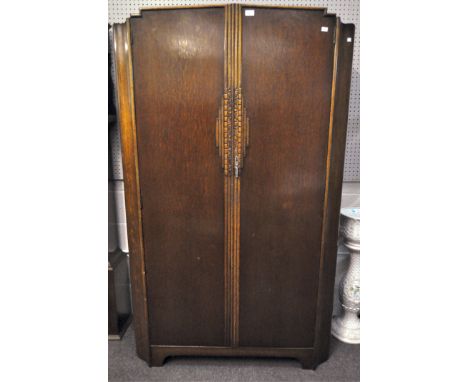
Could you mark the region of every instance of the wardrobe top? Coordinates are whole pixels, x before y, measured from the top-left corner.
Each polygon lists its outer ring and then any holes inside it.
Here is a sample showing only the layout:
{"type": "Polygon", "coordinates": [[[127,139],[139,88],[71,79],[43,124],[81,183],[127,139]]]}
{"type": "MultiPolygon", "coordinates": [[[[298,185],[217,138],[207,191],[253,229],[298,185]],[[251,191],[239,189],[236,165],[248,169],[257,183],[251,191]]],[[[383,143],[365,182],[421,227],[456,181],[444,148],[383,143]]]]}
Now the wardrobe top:
{"type": "Polygon", "coordinates": [[[131,18],[142,17],[144,13],[148,11],[169,10],[197,9],[216,8],[221,8],[229,6],[239,6],[243,9],[248,9],[246,8],[255,9],[263,8],[272,9],[287,9],[300,10],[323,11],[323,17],[338,17],[333,13],[328,13],[328,12],[326,7],[310,6],[279,5],[246,4],[233,3],[229,3],[225,4],[208,4],[188,5],[166,6],[155,6],[141,7],[137,12],[131,13],[127,20],[131,18]]]}

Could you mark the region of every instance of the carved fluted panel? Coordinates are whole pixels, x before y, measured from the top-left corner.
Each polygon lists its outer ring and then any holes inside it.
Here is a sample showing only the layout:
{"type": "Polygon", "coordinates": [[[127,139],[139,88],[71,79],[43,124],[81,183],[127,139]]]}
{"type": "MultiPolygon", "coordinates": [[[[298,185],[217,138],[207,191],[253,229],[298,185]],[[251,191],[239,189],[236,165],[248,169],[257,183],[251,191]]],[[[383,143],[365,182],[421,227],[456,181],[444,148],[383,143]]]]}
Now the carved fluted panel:
{"type": "Polygon", "coordinates": [[[248,119],[246,116],[246,107],[245,109],[241,88],[228,88],[224,91],[222,103],[219,109],[218,116],[216,120],[216,145],[218,149],[218,153],[222,160],[222,167],[226,176],[230,176],[234,175],[238,177],[243,166],[246,149],[249,143],[248,130],[248,119]]]}

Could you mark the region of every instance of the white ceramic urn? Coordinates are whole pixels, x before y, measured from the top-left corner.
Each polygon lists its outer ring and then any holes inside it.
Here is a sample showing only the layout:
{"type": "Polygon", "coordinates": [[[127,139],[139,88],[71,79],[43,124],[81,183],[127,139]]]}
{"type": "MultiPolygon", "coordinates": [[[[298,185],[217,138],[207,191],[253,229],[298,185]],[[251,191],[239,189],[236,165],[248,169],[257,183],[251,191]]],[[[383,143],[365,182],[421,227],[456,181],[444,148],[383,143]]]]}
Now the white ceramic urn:
{"type": "Polygon", "coordinates": [[[341,210],[340,231],[343,238],[343,244],[347,247],[350,252],[350,263],[348,269],[340,283],[339,292],[339,299],[341,304],[342,310],[341,314],[333,318],[332,323],[332,335],[344,342],[354,344],[360,343],[360,208],[346,208],[341,210]]]}

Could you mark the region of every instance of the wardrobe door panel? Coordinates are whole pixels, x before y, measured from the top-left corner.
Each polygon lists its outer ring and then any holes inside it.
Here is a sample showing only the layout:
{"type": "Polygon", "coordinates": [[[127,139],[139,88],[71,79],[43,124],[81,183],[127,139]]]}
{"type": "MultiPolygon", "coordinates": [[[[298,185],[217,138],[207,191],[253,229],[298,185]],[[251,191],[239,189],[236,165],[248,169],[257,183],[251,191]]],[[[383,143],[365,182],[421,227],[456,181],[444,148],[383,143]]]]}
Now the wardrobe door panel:
{"type": "Polygon", "coordinates": [[[155,345],[224,345],[224,255],[223,176],[215,144],[215,127],[218,108],[223,91],[224,45],[224,8],[207,8],[201,9],[161,10],[144,12],[142,17],[131,19],[136,127],[137,134],[139,173],[142,204],[142,222],[145,254],[150,344],[155,345]]]}
{"type": "Polygon", "coordinates": [[[250,123],[250,144],[244,164],[241,180],[240,267],[240,346],[313,347],[319,272],[329,124],[334,45],[333,36],[336,18],[323,16],[323,11],[254,8],[254,16],[243,16],[242,79],[246,108],[250,123]]]}

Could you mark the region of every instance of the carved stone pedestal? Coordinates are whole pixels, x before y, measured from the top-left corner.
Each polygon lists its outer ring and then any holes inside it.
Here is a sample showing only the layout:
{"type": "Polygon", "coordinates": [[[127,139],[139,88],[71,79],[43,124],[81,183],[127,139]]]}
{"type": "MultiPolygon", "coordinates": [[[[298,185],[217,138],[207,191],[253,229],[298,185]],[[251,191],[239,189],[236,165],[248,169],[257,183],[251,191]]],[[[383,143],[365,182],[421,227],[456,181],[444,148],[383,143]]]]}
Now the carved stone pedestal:
{"type": "Polygon", "coordinates": [[[341,209],[341,233],[344,239],[344,245],[350,250],[350,264],[348,269],[340,284],[339,293],[339,297],[343,311],[341,315],[333,317],[332,326],[332,335],[344,342],[354,344],[360,343],[360,319],[359,315],[360,309],[360,209],[358,208],[341,209]]]}

